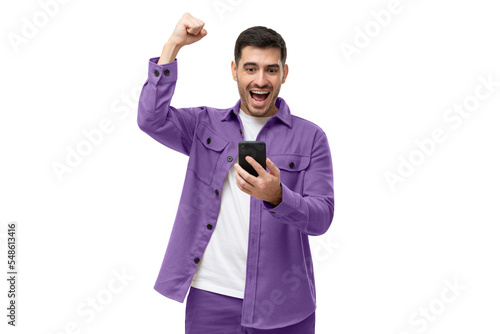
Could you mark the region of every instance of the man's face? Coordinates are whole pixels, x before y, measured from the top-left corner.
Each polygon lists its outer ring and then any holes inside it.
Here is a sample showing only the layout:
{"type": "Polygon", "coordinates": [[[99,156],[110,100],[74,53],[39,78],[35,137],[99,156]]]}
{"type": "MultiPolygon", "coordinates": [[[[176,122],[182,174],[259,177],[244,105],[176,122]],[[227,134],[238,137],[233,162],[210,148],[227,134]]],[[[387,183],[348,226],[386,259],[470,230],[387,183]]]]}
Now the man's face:
{"type": "Polygon", "coordinates": [[[246,114],[257,117],[268,117],[274,115],[278,109],[274,105],[280,91],[281,84],[285,82],[288,72],[288,66],[281,63],[281,52],[280,48],[263,48],[252,46],[245,46],[242,50],[240,59],[237,67],[234,61],[231,63],[233,78],[237,83],[241,101],[241,108],[246,114]]]}

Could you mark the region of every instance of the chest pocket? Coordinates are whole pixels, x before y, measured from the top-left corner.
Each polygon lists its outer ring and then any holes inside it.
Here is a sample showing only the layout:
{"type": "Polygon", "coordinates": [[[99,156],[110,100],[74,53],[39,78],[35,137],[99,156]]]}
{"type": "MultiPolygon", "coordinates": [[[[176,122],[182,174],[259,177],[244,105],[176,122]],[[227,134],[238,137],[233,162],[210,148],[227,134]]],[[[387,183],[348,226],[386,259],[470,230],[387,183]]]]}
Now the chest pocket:
{"type": "Polygon", "coordinates": [[[294,154],[282,153],[284,154],[277,154],[269,155],[269,159],[273,162],[280,171],[280,179],[282,183],[292,190],[297,192],[302,193],[305,170],[309,166],[310,160],[310,156],[306,155],[294,154]]]}
{"type": "Polygon", "coordinates": [[[193,144],[187,168],[191,170],[200,181],[208,185],[211,184],[216,167],[222,152],[229,142],[207,126],[200,124],[197,129],[196,134],[196,139],[193,144]]]}

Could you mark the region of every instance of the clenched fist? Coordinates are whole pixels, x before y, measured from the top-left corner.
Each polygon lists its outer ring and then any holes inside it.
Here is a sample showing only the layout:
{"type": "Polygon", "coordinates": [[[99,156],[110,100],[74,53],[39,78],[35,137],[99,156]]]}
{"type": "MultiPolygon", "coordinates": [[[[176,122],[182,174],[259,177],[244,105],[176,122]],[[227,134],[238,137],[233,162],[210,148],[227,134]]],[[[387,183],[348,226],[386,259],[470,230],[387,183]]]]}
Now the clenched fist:
{"type": "Polygon", "coordinates": [[[207,35],[207,31],[203,28],[205,23],[202,21],[194,17],[189,13],[185,13],[177,24],[171,37],[170,36],[171,41],[180,46],[188,45],[198,41],[207,35]]]}
{"type": "Polygon", "coordinates": [[[205,24],[204,22],[196,18],[189,13],[185,13],[178,22],[171,36],[163,48],[158,64],[162,64],[174,61],[179,50],[184,46],[197,42],[207,35],[207,31],[203,28],[205,24]]]}

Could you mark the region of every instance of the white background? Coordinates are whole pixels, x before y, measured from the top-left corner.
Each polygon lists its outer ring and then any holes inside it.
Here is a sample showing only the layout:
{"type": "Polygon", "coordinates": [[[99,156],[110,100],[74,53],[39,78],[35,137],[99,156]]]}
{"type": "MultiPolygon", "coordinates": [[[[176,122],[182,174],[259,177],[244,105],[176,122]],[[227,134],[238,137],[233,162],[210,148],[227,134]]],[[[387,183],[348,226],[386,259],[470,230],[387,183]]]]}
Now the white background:
{"type": "Polygon", "coordinates": [[[6,277],[6,223],[18,222],[18,327],[6,326],[7,280],[0,283],[2,332],[15,333],[183,333],[185,305],[168,299],[153,290],[175,216],[188,158],[157,143],[137,127],[137,95],[146,79],[148,60],[159,55],[179,18],[186,10],[205,22],[208,36],[179,52],[179,78],[173,102],[174,107],[207,106],[226,108],[234,105],[239,97],[230,69],[235,39],[242,30],[254,25],[265,25],[280,32],[288,45],[290,74],[280,93],[295,114],[319,124],[328,135],[334,167],[336,213],[330,230],[322,236],[310,238],[315,260],[317,291],[317,333],[386,333],[494,333],[499,331],[499,199],[500,90],[498,86],[455,128],[443,118],[452,105],[472,101],[481,76],[500,82],[498,32],[500,28],[497,11],[492,0],[457,1],[401,0],[397,11],[382,28],[371,13],[387,9],[391,1],[258,1],[254,0],[140,1],[67,1],[43,22],[43,9],[38,1],[1,2],[0,14],[1,30],[0,208],[2,277],[6,277]],[[112,128],[77,165],[59,179],[53,168],[54,163],[66,164],[67,153],[87,140],[83,132],[97,129],[104,119],[112,121],[112,128]],[[385,175],[389,172],[397,174],[403,157],[420,163],[391,189],[385,175]],[[414,141],[428,140],[435,129],[440,127],[447,138],[425,156],[414,141]],[[17,47],[11,42],[12,36],[22,37],[25,22],[37,22],[39,29],[17,47]],[[354,46],[357,37],[358,52],[347,58],[341,49],[342,42],[354,46]],[[359,29],[372,28],[368,43],[360,44],[359,29]],[[124,271],[129,278],[124,283],[114,282],[114,273],[124,271]],[[91,311],[89,300],[96,297],[101,311],[91,311]],[[447,286],[447,281],[460,286],[454,293],[447,286]],[[224,11],[215,7],[221,3],[230,6],[224,11]]]}

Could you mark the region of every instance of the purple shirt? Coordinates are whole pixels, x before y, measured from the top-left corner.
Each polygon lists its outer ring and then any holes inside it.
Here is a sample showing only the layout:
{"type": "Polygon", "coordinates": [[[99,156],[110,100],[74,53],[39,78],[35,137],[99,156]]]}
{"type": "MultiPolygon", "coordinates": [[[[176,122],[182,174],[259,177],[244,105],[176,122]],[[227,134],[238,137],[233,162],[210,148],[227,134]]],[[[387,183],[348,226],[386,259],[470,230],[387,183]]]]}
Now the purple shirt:
{"type": "MultiPolygon", "coordinates": [[[[282,202],[274,207],[269,203],[251,196],[246,279],[241,322],[242,326],[265,329],[289,326],[307,318],[316,308],[316,294],[312,260],[308,237],[325,233],[331,224],[334,214],[333,170],[330,150],[326,134],[320,127],[309,121],[291,114],[289,107],[282,98],[278,98],[275,105],[280,109],[264,125],[255,140],[266,141],[267,156],[279,168],[282,191],[282,202]]],[[[184,302],[193,277],[216,225],[221,203],[221,192],[230,167],[238,157],[238,142],[244,140],[243,127],[238,114],[240,99],[232,108],[220,109],[207,107],[175,108],[170,105],[177,79],[177,59],[170,63],[159,65],[157,57],[149,60],[148,78],[142,89],[138,109],[138,124],[141,129],[163,145],[189,156],[186,174],[179,205],[166,251],[154,289],[163,295],[179,302],[184,302]]]]}

